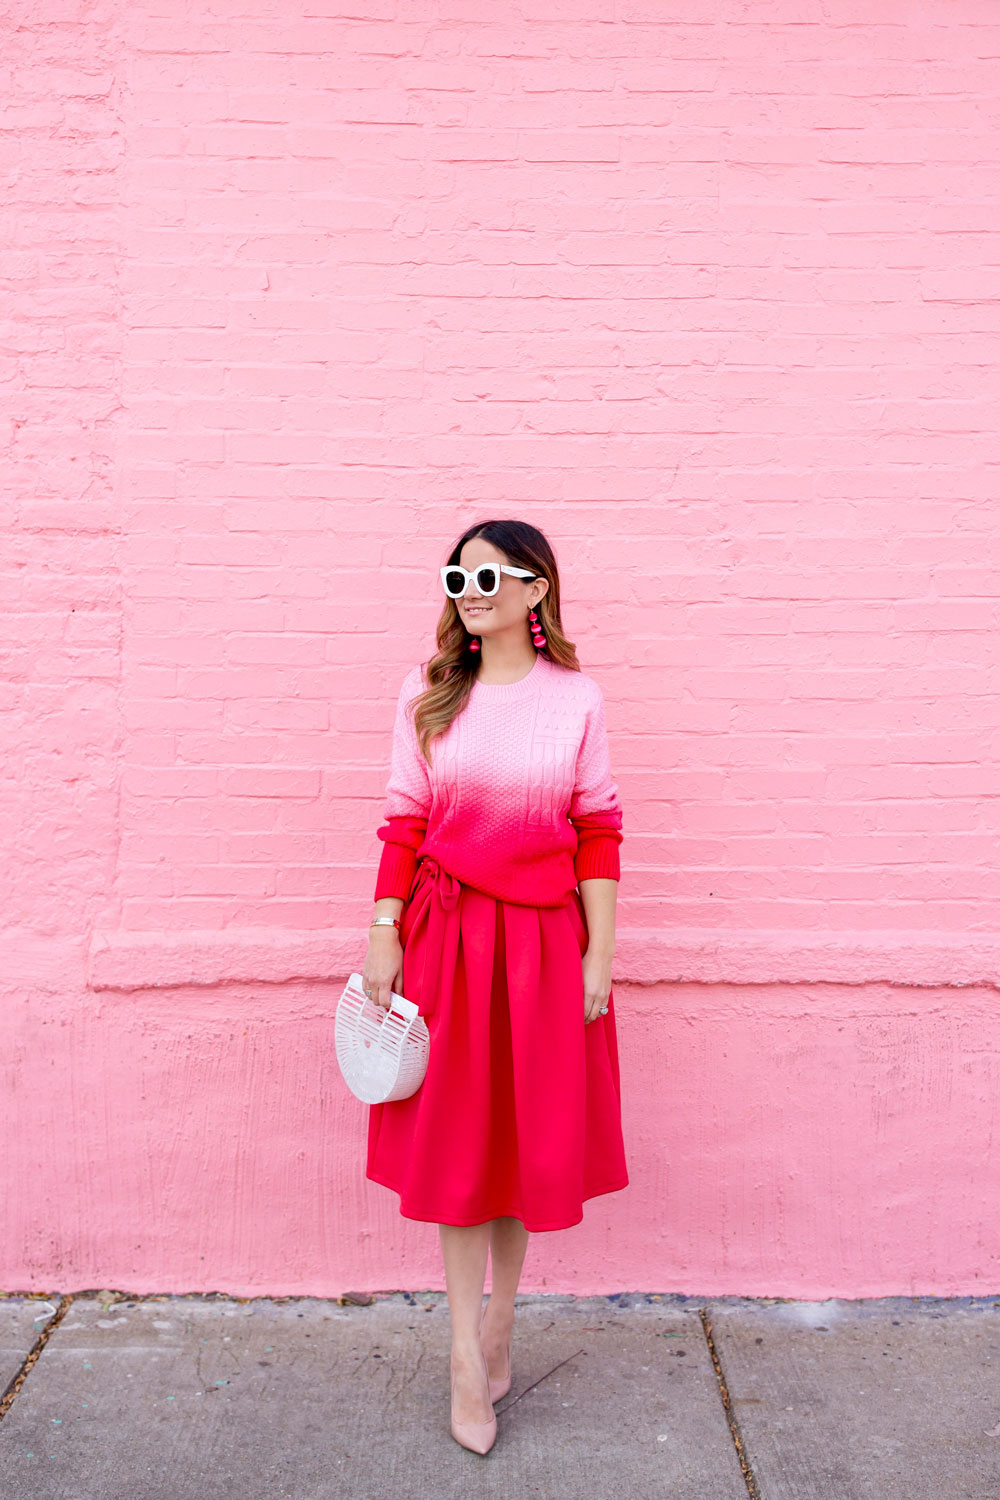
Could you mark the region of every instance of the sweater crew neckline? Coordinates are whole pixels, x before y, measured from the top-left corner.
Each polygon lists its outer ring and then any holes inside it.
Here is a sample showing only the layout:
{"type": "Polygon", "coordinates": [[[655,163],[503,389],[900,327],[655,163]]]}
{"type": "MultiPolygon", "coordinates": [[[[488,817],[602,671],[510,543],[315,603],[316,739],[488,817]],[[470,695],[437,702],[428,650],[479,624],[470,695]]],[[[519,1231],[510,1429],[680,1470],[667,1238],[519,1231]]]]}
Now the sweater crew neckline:
{"type": "Polygon", "coordinates": [[[485,683],[475,678],[473,685],[473,692],[488,699],[506,700],[525,697],[533,693],[546,665],[544,658],[538,653],[528,673],[522,678],[510,683],[485,683]]]}

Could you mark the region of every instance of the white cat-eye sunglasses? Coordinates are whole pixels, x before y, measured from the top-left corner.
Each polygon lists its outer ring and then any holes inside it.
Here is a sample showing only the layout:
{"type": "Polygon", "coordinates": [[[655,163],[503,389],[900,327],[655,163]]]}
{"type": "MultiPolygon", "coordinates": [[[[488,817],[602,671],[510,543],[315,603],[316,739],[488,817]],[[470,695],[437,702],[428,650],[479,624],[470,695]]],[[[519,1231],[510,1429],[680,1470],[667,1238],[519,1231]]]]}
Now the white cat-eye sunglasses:
{"type": "Polygon", "coordinates": [[[540,576],[527,570],[507,565],[483,564],[470,572],[458,565],[445,565],[440,570],[441,579],[446,593],[452,598],[460,598],[466,593],[469,583],[473,582],[478,593],[486,598],[496,594],[499,588],[502,574],[506,574],[527,579],[540,576]]]}

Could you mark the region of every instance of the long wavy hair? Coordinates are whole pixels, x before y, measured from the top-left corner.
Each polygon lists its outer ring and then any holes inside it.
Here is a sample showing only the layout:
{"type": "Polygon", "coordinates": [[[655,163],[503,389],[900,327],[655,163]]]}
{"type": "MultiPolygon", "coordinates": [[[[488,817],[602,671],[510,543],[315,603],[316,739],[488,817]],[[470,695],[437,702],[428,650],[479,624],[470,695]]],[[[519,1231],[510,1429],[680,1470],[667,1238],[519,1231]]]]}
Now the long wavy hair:
{"type": "MultiPolygon", "coordinates": [[[[468,650],[472,634],[465,628],[455,600],[447,597],[436,627],[437,652],[426,665],[428,688],[410,704],[422,756],[430,763],[430,741],[444,733],[467,702],[477,676],[479,655],[468,650]]],[[[447,564],[458,564],[465,542],[480,536],[494,546],[509,564],[530,570],[548,581],[548,589],[535,608],[546,644],[539,653],[569,670],[581,671],[574,643],[566,638],[561,624],[559,575],[553,549],[544,534],[532,524],[514,520],[494,520],[474,524],[461,535],[445,560],[447,564]]]]}

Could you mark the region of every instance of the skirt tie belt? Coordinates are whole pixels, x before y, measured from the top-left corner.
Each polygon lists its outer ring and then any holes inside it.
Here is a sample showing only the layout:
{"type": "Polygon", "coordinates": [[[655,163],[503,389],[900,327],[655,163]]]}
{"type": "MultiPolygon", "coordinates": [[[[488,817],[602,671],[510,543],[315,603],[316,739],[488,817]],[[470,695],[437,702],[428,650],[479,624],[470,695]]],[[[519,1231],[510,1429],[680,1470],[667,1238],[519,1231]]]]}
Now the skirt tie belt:
{"type": "Polygon", "coordinates": [[[413,990],[414,977],[417,981],[418,994],[407,993],[407,998],[417,1001],[419,1015],[426,1018],[435,1012],[438,997],[436,986],[453,973],[457,954],[459,923],[449,919],[449,914],[457,909],[462,891],[462,882],[432,857],[424,855],[419,861],[411,888],[401,929],[405,957],[405,941],[413,927],[422,919],[426,919],[427,929],[423,960],[418,977],[406,971],[407,991],[413,990]]]}
{"type": "Polygon", "coordinates": [[[462,883],[458,878],[441,866],[437,860],[430,856],[423,856],[420,861],[414,884],[419,887],[424,876],[433,881],[442,906],[446,910],[455,908],[461,895],[462,883]]]}

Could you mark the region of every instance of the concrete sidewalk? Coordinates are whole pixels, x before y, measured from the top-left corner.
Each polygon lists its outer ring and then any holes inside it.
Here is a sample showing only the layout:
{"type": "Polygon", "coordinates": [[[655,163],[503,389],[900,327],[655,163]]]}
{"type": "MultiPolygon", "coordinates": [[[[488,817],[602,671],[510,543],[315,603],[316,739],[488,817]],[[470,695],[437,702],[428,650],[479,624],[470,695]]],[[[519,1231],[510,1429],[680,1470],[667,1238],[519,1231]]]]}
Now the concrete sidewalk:
{"type": "Polygon", "coordinates": [[[70,1298],[0,1297],[0,1492],[6,1500],[347,1500],[381,1497],[582,1497],[593,1500],[899,1500],[1000,1500],[1000,1299],[902,1298],[814,1303],[623,1294],[612,1297],[519,1296],[512,1357],[513,1389],[498,1405],[498,1440],[485,1458],[459,1447],[448,1431],[449,1310],[443,1293],[379,1295],[368,1306],[321,1299],[232,1299],[217,1295],[132,1298],[82,1292],[70,1298]]]}

